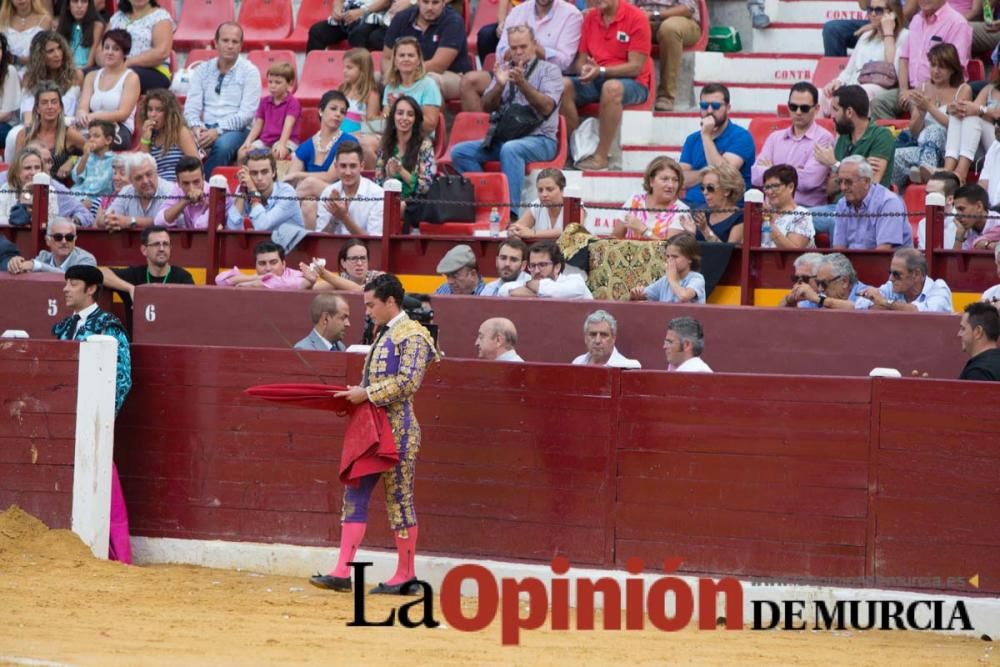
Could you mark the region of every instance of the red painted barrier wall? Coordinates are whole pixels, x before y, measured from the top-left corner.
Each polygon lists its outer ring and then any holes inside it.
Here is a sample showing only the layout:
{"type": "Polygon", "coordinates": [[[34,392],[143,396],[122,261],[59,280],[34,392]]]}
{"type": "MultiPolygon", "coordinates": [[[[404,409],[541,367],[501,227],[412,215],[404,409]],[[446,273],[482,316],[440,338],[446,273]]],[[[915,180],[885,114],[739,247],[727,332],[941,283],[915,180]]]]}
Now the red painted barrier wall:
{"type": "MultiPolygon", "coordinates": [[[[991,510],[1000,499],[995,469],[1000,453],[1000,422],[985,406],[997,403],[1000,387],[978,383],[781,376],[701,376],[529,364],[518,365],[450,359],[430,368],[416,404],[424,435],[416,489],[423,552],[544,562],[561,553],[577,564],[620,567],[628,556],[639,556],[654,570],[670,555],[685,558],[681,571],[797,580],[815,583],[913,588],[903,577],[941,577],[923,586],[967,594],[1000,592],[1000,521],[991,510]],[[978,590],[963,582],[978,571],[983,579],[978,590]]],[[[265,382],[317,381],[314,373],[289,351],[134,345],[136,385],[119,421],[117,452],[134,532],[140,535],[337,545],[341,488],[336,480],[341,420],[321,412],[278,406],[244,397],[243,387],[265,382]]],[[[364,361],[360,355],[309,353],[302,356],[328,382],[357,381],[364,361]]],[[[391,548],[380,492],[376,489],[367,544],[391,548]]]]}
{"type": "Polygon", "coordinates": [[[15,503],[53,528],[69,528],[71,522],[77,383],[78,344],[52,341],[2,340],[0,344],[0,475],[0,511],[15,503]]]}

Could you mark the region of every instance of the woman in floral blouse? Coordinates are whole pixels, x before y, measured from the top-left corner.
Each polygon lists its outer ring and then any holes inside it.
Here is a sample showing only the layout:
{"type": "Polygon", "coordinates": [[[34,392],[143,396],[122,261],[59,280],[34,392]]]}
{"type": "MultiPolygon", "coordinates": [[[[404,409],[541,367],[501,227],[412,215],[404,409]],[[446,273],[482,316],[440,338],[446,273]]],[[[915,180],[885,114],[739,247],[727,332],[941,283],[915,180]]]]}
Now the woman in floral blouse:
{"type": "Polygon", "coordinates": [[[767,208],[771,209],[771,240],[763,243],[761,247],[793,248],[792,249],[815,247],[815,230],[808,208],[796,205],[794,198],[797,187],[798,178],[796,170],[788,165],[783,164],[770,167],[763,175],[763,189],[767,197],[767,208]]]}
{"type": "Polygon", "coordinates": [[[623,219],[615,220],[613,232],[614,238],[637,239],[667,239],[686,230],[693,234],[696,230],[688,207],[679,197],[683,180],[683,172],[679,164],[670,157],[660,156],[651,161],[646,169],[643,180],[644,193],[633,195],[622,208],[627,212],[623,219]]]}
{"type": "MultiPolygon", "coordinates": [[[[405,200],[422,197],[428,192],[436,170],[433,143],[420,132],[423,119],[421,107],[412,97],[404,95],[397,98],[391,107],[388,122],[376,157],[375,180],[381,186],[387,179],[398,179],[402,184],[402,198],[405,200]]],[[[404,201],[404,212],[406,211],[406,202],[404,201]]]]}

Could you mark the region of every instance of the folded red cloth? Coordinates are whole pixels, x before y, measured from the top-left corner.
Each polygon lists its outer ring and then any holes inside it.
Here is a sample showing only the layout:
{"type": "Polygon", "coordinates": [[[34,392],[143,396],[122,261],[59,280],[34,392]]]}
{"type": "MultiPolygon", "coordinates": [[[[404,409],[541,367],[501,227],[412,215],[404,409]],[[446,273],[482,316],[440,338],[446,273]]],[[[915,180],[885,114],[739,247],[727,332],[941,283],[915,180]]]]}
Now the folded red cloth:
{"type": "Polygon", "coordinates": [[[340,415],[348,415],[341,456],[339,477],[342,483],[354,486],[361,477],[372,474],[379,474],[394,467],[399,462],[399,454],[385,409],[368,402],[355,406],[345,399],[334,397],[335,392],[346,391],[346,387],[318,384],[270,384],[251,387],[244,391],[249,395],[287,405],[333,411],[340,415]]]}

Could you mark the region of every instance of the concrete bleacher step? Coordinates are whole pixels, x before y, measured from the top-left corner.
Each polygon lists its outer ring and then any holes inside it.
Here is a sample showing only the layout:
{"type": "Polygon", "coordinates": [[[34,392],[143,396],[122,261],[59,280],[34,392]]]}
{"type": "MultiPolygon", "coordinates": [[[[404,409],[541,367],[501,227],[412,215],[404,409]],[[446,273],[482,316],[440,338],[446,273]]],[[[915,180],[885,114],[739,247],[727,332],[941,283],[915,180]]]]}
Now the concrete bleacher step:
{"type": "Polygon", "coordinates": [[[564,173],[567,179],[567,187],[577,187],[583,202],[624,202],[634,194],[642,192],[643,170],[613,172],[565,170],[564,173]]]}
{"type": "Polygon", "coordinates": [[[822,23],[793,23],[773,22],[769,28],[762,30],[753,30],[753,53],[784,54],[823,54],[823,44],[821,36],[822,23]]]}
{"type": "MultiPolygon", "coordinates": [[[[700,113],[693,112],[663,112],[647,113],[643,123],[632,122],[623,124],[621,135],[622,147],[647,146],[676,146],[678,154],[687,137],[700,128],[700,113]]],[[[762,115],[742,112],[730,114],[731,121],[743,127],[748,127],[753,118],[762,115]]],[[[764,115],[774,116],[774,106],[764,115]]]]}
{"type": "Polygon", "coordinates": [[[867,20],[867,14],[860,10],[857,2],[850,0],[781,0],[777,2],[767,2],[767,9],[772,20],[789,23],[820,23],[833,20],[867,20]]]}
{"type": "Polygon", "coordinates": [[[798,81],[811,79],[822,54],[792,54],[746,53],[726,54],[715,52],[700,52],[695,55],[695,69],[694,78],[696,82],[723,82],[727,85],[746,84],[772,84],[789,86],[798,81]]]}
{"type": "MultiPolygon", "coordinates": [[[[724,82],[729,89],[732,108],[746,113],[750,113],[774,115],[777,105],[787,103],[790,84],[743,84],[724,82]]],[[[703,86],[709,82],[695,82],[695,96],[699,97],[703,86]]]]}
{"type": "Polygon", "coordinates": [[[622,170],[628,172],[643,172],[650,161],[660,156],[665,155],[679,161],[682,146],[678,145],[626,145],[622,145],[622,170]]]}

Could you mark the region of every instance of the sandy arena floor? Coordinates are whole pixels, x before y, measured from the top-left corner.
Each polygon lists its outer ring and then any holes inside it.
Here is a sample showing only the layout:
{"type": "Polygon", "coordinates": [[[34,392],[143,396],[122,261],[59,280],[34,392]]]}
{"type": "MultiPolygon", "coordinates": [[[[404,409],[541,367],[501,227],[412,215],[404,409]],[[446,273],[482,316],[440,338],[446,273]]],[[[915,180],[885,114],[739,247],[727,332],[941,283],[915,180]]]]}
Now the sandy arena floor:
{"type": "MultiPolygon", "coordinates": [[[[0,512],[0,665],[357,665],[366,664],[456,666],[505,665],[586,665],[695,664],[920,665],[997,664],[992,642],[913,632],[822,633],[814,632],[613,632],[555,632],[544,630],[523,632],[520,647],[502,647],[497,624],[482,633],[465,633],[450,629],[350,628],[344,625],[352,617],[351,596],[313,589],[302,579],[181,566],[128,567],[94,559],[76,536],[67,531],[53,531],[18,509],[0,512]]],[[[393,605],[388,599],[372,597],[368,605],[372,618],[384,617],[393,605]]]]}

